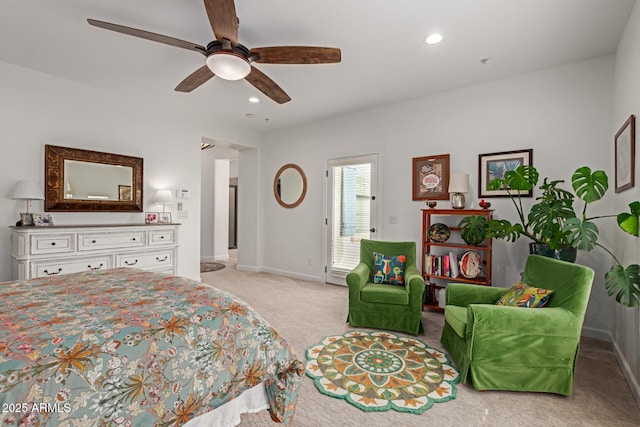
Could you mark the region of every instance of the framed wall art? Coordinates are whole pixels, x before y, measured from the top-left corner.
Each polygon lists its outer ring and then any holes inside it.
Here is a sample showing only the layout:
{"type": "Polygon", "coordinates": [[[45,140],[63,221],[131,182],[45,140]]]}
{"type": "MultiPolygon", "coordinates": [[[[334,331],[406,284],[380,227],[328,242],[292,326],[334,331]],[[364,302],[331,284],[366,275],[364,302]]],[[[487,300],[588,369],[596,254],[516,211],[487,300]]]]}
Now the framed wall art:
{"type": "Polygon", "coordinates": [[[615,161],[615,194],[634,187],[635,163],[635,116],[631,115],[616,134],[614,142],[615,150],[614,163],[615,161]]]}
{"type": "Polygon", "coordinates": [[[171,213],[167,212],[165,213],[159,213],[158,218],[158,223],[163,223],[168,224],[172,223],[171,213]]]}
{"type": "Polygon", "coordinates": [[[158,222],[159,213],[155,212],[146,212],[145,215],[145,223],[149,224],[158,222]]]}
{"type": "MultiPolygon", "coordinates": [[[[502,189],[498,190],[488,190],[488,183],[495,178],[504,178],[505,173],[520,166],[532,166],[532,149],[525,149],[519,150],[482,154],[479,155],[479,175],[478,184],[479,198],[496,197],[508,197],[507,191],[502,189]]],[[[520,197],[532,197],[533,190],[520,192],[520,197]]]]}
{"type": "Polygon", "coordinates": [[[412,200],[417,201],[424,201],[425,199],[434,200],[449,200],[449,195],[448,191],[450,168],[450,154],[429,156],[413,158],[413,165],[412,172],[413,176],[412,195],[412,200]]]}

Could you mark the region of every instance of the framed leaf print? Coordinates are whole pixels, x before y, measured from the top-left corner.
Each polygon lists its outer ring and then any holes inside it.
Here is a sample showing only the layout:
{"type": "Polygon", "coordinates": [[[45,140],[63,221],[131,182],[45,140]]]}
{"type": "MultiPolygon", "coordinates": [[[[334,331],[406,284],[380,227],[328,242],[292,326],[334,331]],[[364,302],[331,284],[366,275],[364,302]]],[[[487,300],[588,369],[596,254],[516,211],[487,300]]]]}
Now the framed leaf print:
{"type": "MultiPolygon", "coordinates": [[[[496,197],[508,197],[507,190],[488,190],[488,183],[495,178],[504,178],[504,174],[509,171],[514,170],[520,166],[532,166],[532,149],[519,150],[482,154],[479,155],[479,177],[478,182],[479,198],[496,197]]],[[[520,192],[520,197],[532,197],[533,190],[520,192]]]]}

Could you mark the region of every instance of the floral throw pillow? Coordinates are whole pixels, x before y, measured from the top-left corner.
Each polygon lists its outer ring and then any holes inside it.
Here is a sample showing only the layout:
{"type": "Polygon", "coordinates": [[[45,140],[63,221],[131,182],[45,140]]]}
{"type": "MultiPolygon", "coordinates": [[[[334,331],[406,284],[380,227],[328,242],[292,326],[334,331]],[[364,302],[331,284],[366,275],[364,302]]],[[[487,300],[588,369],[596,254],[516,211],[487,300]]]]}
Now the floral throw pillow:
{"type": "Polygon", "coordinates": [[[496,303],[496,305],[532,308],[540,308],[546,306],[553,291],[540,288],[532,287],[524,283],[518,283],[509,289],[496,303]]]}
{"type": "Polygon", "coordinates": [[[404,265],[406,261],[406,256],[402,255],[394,256],[388,256],[375,252],[374,253],[374,270],[372,279],[374,283],[398,285],[404,285],[404,265]]]}

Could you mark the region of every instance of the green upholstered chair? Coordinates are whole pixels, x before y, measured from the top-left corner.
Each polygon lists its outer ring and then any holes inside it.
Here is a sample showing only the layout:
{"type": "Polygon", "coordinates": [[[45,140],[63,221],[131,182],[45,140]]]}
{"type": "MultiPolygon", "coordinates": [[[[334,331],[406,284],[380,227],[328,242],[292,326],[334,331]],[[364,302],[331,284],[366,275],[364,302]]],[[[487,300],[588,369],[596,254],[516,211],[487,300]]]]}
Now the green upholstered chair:
{"type": "Polygon", "coordinates": [[[554,290],[547,304],[544,308],[525,308],[494,305],[508,289],[464,284],[447,284],[446,291],[445,324],[442,334],[441,341],[460,371],[463,384],[470,378],[476,390],[501,390],[547,392],[568,395],[572,394],[575,367],[583,321],[590,294],[594,272],[588,267],[535,255],[529,255],[521,281],[533,287],[554,290]]]}
{"type": "Polygon", "coordinates": [[[360,263],[347,275],[346,279],[349,289],[349,304],[348,323],[352,326],[385,329],[405,332],[416,335],[424,331],[422,323],[422,306],[425,287],[423,279],[416,265],[416,242],[400,242],[378,241],[363,239],[360,245],[360,263]],[[372,277],[374,269],[374,252],[390,256],[404,255],[407,257],[404,268],[404,274],[405,282],[404,286],[372,283],[372,277]]]}

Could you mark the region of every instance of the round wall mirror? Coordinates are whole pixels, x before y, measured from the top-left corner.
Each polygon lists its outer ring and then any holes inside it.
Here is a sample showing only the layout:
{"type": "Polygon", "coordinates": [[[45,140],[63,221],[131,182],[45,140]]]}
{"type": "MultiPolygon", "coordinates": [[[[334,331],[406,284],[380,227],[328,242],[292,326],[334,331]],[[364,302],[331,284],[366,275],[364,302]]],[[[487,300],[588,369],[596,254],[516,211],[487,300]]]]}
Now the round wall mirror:
{"type": "Polygon", "coordinates": [[[274,183],[274,194],[276,199],[280,205],[286,208],[293,208],[299,205],[304,199],[306,192],[306,177],[300,166],[293,164],[286,164],[279,169],[275,176],[274,183]]]}

